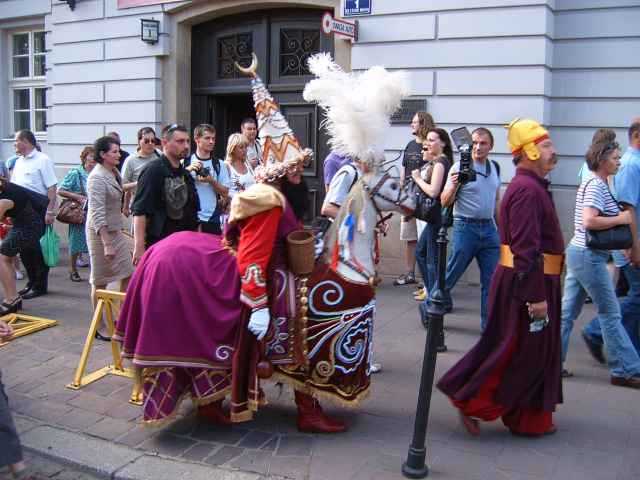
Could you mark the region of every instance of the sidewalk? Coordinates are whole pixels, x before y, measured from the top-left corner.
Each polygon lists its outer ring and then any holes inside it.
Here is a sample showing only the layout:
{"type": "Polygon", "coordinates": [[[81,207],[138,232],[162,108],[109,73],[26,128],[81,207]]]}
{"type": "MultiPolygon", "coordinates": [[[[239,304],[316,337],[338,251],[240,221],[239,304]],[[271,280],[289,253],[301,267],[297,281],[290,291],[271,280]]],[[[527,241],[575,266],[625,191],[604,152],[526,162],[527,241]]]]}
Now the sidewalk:
{"type": "MultiPolygon", "coordinates": [[[[333,436],[299,434],[295,428],[295,408],[290,390],[267,383],[265,389],[270,405],[259,413],[255,421],[224,429],[196,422],[191,405],[186,401],[180,418],[161,430],[140,426],[139,408],[126,403],[132,387],[128,378],[108,377],[77,392],[63,387],[72,380],[91,318],[87,284],[70,282],[63,267],[52,270],[50,295],[24,302],[24,313],[60,320],[60,326],[21,338],[0,349],[0,361],[4,383],[28,450],[74,464],[105,477],[133,479],[222,478],[236,479],[273,478],[351,480],[403,478],[399,472],[411,439],[425,334],[418,318],[417,307],[407,287],[392,287],[389,279],[379,288],[376,330],[376,360],[383,363],[384,371],[374,376],[372,394],[359,411],[350,412],[326,405],[330,413],[348,419],[350,431],[333,436]]],[[[640,434],[640,392],[609,385],[608,371],[590,358],[577,331],[594,310],[588,305],[573,334],[568,366],[576,375],[564,383],[565,402],[555,416],[558,434],[540,439],[513,438],[499,423],[484,425],[481,437],[472,439],[460,428],[455,411],[438,391],[433,394],[428,435],[428,462],[431,468],[430,479],[593,479],[630,480],[640,478],[640,462],[636,461],[640,434]]],[[[454,292],[455,310],[446,317],[448,352],[438,356],[437,379],[472,345],[479,335],[479,287],[460,287],[454,292]]],[[[89,362],[89,371],[109,364],[110,346],[97,341],[89,362]]]]}

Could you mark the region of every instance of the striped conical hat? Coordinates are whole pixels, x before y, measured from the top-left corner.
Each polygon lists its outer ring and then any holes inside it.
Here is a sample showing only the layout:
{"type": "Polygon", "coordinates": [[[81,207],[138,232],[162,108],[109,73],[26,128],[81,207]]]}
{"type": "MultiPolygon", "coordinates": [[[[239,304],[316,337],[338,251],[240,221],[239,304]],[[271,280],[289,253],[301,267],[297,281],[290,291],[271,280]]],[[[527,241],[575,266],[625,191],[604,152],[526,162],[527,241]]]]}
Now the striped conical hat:
{"type": "Polygon", "coordinates": [[[287,120],[281,112],[279,106],[265,86],[262,80],[257,74],[257,57],[253,54],[252,64],[247,68],[242,67],[236,63],[236,67],[243,73],[251,77],[252,92],[258,125],[258,140],[262,148],[262,156],[259,166],[255,169],[256,181],[271,182],[285,175],[288,169],[295,168],[312,154],[311,150],[302,148],[296,136],[289,126],[287,120]]]}

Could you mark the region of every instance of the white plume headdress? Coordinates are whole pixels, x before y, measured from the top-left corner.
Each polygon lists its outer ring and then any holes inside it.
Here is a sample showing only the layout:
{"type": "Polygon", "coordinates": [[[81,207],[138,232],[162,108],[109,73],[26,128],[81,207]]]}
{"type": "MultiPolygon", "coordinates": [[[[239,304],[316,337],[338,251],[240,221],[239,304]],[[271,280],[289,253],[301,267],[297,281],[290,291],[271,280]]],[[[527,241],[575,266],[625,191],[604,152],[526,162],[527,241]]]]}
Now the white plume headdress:
{"type": "Polygon", "coordinates": [[[326,118],[323,123],[330,137],[330,143],[332,150],[339,154],[367,164],[371,166],[384,160],[384,139],[388,132],[390,116],[399,108],[401,99],[409,94],[409,86],[408,75],[402,71],[390,72],[380,66],[375,66],[361,73],[348,73],[343,71],[341,67],[334,62],[329,53],[320,53],[308,58],[309,69],[317,78],[309,82],[305,87],[303,94],[304,99],[309,102],[316,102],[325,110],[326,118]]]}

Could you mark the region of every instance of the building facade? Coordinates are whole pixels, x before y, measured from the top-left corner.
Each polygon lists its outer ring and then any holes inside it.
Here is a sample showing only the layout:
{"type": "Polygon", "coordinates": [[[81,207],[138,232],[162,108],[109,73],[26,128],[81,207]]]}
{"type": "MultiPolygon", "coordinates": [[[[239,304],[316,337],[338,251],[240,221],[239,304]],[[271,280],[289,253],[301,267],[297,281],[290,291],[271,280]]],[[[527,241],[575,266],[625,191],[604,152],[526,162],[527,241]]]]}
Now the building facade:
{"type": "MultiPolygon", "coordinates": [[[[326,151],[326,139],[318,126],[322,118],[314,106],[303,103],[300,92],[308,77],[302,60],[315,51],[330,51],[345,69],[357,71],[376,65],[410,71],[413,98],[426,100],[427,109],[443,128],[487,126],[496,137],[495,159],[500,162],[504,183],[513,175],[503,125],[516,116],[536,118],[549,127],[561,159],[552,177],[554,197],[562,217],[565,234],[570,235],[578,169],[595,128],[613,127],[626,147],[626,128],[634,117],[640,116],[639,84],[640,76],[640,0],[363,0],[194,0],[124,8],[124,0],[76,0],[73,11],[65,0],[0,0],[0,158],[12,155],[12,134],[21,127],[34,129],[44,149],[55,161],[60,174],[77,162],[82,147],[108,131],[119,131],[127,149],[134,148],[136,130],[148,124],[159,130],[164,123],[179,121],[191,126],[202,121],[214,122],[222,133],[220,143],[251,110],[248,82],[234,72],[232,60],[246,61],[249,51],[256,51],[260,59],[260,72],[303,142],[316,150],[316,162],[307,170],[316,207],[322,199],[321,161],[326,151]],[[322,33],[320,19],[326,10],[339,17],[356,4],[370,7],[370,13],[357,16],[360,37],[354,43],[322,33]],[[141,19],[159,20],[159,41],[151,45],[141,40],[141,19]]],[[[385,141],[388,157],[397,156],[410,138],[409,124],[393,124],[385,141]]],[[[388,259],[396,259],[396,242],[387,242],[388,259]]]]}

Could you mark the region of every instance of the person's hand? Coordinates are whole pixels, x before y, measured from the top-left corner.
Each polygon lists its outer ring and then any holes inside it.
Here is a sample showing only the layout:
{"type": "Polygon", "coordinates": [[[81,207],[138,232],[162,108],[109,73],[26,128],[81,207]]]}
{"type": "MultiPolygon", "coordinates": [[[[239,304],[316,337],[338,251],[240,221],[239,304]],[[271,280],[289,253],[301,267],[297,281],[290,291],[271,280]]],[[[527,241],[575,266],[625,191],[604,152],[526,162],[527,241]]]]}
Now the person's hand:
{"type": "Polygon", "coordinates": [[[202,162],[198,160],[193,160],[187,169],[191,171],[199,171],[202,167],[202,162]]]}
{"type": "Polygon", "coordinates": [[[640,267],[640,248],[639,248],[634,245],[635,246],[631,248],[629,259],[631,263],[634,267],[640,267]]]}
{"type": "Polygon", "coordinates": [[[11,336],[14,332],[12,327],[4,321],[0,320],[0,339],[4,339],[11,336]]]}
{"type": "Polygon", "coordinates": [[[458,184],[458,180],[459,174],[457,173],[452,173],[450,179],[451,177],[451,182],[453,186],[456,186],[458,184]]]}
{"type": "Polygon", "coordinates": [[[250,318],[249,323],[247,328],[256,336],[258,340],[262,340],[266,334],[268,330],[270,318],[270,314],[268,308],[265,307],[252,311],[250,318]]]}
{"type": "Polygon", "coordinates": [[[527,301],[528,312],[531,317],[535,319],[543,319],[547,317],[548,308],[546,300],[544,301],[531,303],[527,301]]]}
{"type": "Polygon", "coordinates": [[[420,178],[421,180],[420,170],[418,169],[416,169],[411,172],[411,175],[414,181],[417,182],[420,178]]]}
{"type": "Polygon", "coordinates": [[[104,255],[106,260],[108,261],[112,261],[115,257],[115,249],[112,243],[111,242],[104,244],[104,255]]]}
{"type": "Polygon", "coordinates": [[[196,175],[196,180],[199,182],[212,184],[213,180],[212,176],[211,175],[205,176],[196,175]]]}
{"type": "Polygon", "coordinates": [[[130,216],[131,212],[129,206],[124,206],[122,212],[124,216],[128,218],[130,216]]]}
{"type": "Polygon", "coordinates": [[[45,217],[45,224],[50,225],[51,225],[54,223],[55,219],[55,213],[50,211],[47,211],[45,217]]]}
{"type": "Polygon", "coordinates": [[[630,225],[632,222],[632,216],[631,211],[627,210],[620,212],[618,216],[619,224],[622,225],[630,225]]]}
{"type": "Polygon", "coordinates": [[[135,245],[133,253],[132,262],[134,266],[137,266],[141,258],[144,254],[145,253],[145,249],[144,245],[135,245]]]}

